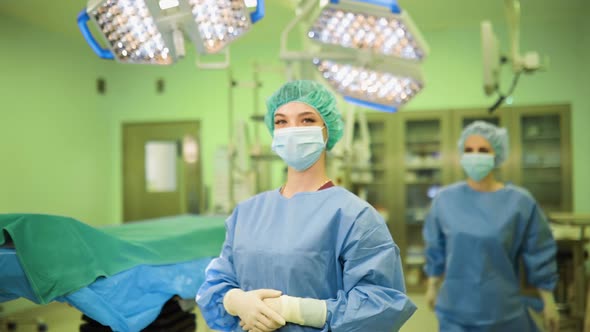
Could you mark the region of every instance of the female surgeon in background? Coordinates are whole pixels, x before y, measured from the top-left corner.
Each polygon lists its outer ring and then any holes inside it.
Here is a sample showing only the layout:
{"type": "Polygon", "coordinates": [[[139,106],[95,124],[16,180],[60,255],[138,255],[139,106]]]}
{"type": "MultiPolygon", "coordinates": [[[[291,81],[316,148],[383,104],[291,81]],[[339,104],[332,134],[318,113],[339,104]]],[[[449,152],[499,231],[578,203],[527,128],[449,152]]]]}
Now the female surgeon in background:
{"type": "Polygon", "coordinates": [[[476,121],[464,129],[458,143],[462,166],[468,176],[468,180],[445,187],[434,199],[423,230],[426,247],[426,261],[425,272],[429,276],[426,297],[429,306],[435,309],[441,331],[447,332],[464,331],[492,332],[517,331],[521,332],[538,331],[520,295],[519,263],[522,258],[529,284],[537,288],[544,303],[543,313],[547,330],[551,332],[558,331],[559,319],[552,293],[557,281],[556,245],[546,219],[536,201],[525,189],[497,181],[491,171],[505,160],[508,152],[508,139],[506,130],[482,121],[476,121]]]}
{"type": "Polygon", "coordinates": [[[206,272],[206,280],[198,292],[197,301],[204,318],[211,328],[224,331],[335,331],[397,331],[416,309],[406,295],[399,251],[379,213],[367,203],[341,187],[334,186],[326,173],[326,150],[330,150],[343,135],[343,123],[334,97],[324,86],[312,81],[294,81],[285,84],[268,99],[265,122],[273,138],[272,149],[284,160],[288,167],[286,184],[279,189],[261,193],[239,204],[226,222],[226,239],[219,257],[210,264],[206,272]]]}

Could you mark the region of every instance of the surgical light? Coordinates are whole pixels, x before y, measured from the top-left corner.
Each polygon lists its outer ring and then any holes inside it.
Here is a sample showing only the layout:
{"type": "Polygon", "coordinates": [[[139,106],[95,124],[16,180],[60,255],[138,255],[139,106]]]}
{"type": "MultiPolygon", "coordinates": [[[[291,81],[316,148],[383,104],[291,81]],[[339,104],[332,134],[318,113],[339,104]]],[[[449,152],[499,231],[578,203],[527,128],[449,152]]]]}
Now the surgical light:
{"type": "Polygon", "coordinates": [[[256,7],[257,5],[257,0],[245,0],[246,7],[256,7]]]}
{"type": "Polygon", "coordinates": [[[179,5],[179,1],[177,0],[160,0],[159,3],[159,5],[160,9],[164,10],[172,8],[180,6],[179,5]]]}
{"type": "Polygon", "coordinates": [[[160,64],[169,64],[173,62],[170,56],[170,51],[150,14],[144,0],[126,1],[121,1],[107,0],[93,8],[90,13],[105,37],[115,57],[121,62],[160,64]]]}
{"type": "Polygon", "coordinates": [[[414,97],[424,87],[422,82],[419,78],[420,74],[406,75],[396,72],[395,68],[388,69],[386,65],[378,66],[374,69],[364,66],[353,65],[330,60],[314,59],[313,62],[322,75],[333,88],[344,96],[346,101],[366,107],[382,111],[394,112],[414,97]]]}
{"type": "Polygon", "coordinates": [[[216,53],[229,43],[247,32],[251,26],[249,15],[246,5],[243,1],[227,0],[223,1],[215,0],[189,0],[193,17],[199,33],[196,43],[199,50],[208,53],[216,53]]]}
{"type": "Polygon", "coordinates": [[[250,13],[244,0],[90,0],[87,8],[78,15],[78,25],[84,37],[95,53],[105,59],[115,59],[119,62],[126,63],[169,65],[184,56],[184,39],[185,33],[195,46],[199,54],[217,53],[229,44],[248,32],[252,25],[264,17],[264,0],[257,0],[255,12],[250,13]],[[94,38],[90,32],[87,22],[91,20],[95,22],[107,43],[107,48],[103,48],[94,38]]]}
{"type": "Polygon", "coordinates": [[[428,52],[428,48],[419,31],[415,26],[408,13],[400,9],[395,1],[389,1],[384,9],[384,0],[362,1],[344,1],[332,0],[322,10],[308,32],[308,37],[320,43],[348,48],[367,50],[381,55],[395,57],[412,61],[422,61],[428,52]]]}

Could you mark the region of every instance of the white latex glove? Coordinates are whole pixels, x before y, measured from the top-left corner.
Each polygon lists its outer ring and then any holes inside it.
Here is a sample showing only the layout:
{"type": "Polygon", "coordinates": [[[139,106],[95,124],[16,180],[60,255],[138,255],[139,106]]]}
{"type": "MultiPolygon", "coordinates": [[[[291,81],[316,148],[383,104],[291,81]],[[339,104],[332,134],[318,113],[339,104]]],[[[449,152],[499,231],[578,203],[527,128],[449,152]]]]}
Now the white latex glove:
{"type": "MultiPolygon", "coordinates": [[[[281,297],[269,298],[264,299],[263,302],[267,305],[272,309],[278,313],[281,314],[282,307],[281,306],[282,301],[281,298],[283,295],[281,297]]],[[[284,319],[285,317],[281,315],[284,319]]],[[[287,319],[284,320],[287,321],[287,319]]]]}
{"type": "MultiPolygon", "coordinates": [[[[274,297],[272,298],[265,298],[263,301],[264,305],[265,304],[271,309],[279,314],[281,313],[281,302],[282,302],[280,297],[274,297]]],[[[246,331],[251,331],[253,330],[253,326],[247,325],[244,321],[240,320],[240,326],[246,331]]]]}
{"type": "Polygon", "coordinates": [[[428,307],[432,310],[434,310],[438,293],[440,281],[440,277],[431,277],[428,279],[427,290],[425,296],[428,307]]]}
{"type": "Polygon", "coordinates": [[[277,298],[281,295],[280,291],[269,289],[262,289],[245,292],[240,289],[233,289],[228,291],[223,300],[224,307],[229,314],[234,316],[238,316],[243,323],[249,327],[246,331],[261,332],[268,332],[273,331],[285,325],[286,321],[282,316],[262,302],[266,298],[277,298]]]}
{"type": "Polygon", "coordinates": [[[317,299],[293,297],[285,295],[280,296],[281,302],[281,314],[287,322],[292,322],[296,324],[317,328],[323,328],[326,323],[327,315],[327,306],[326,301],[317,299]]]}
{"type": "Polygon", "coordinates": [[[559,332],[559,314],[554,300],[553,295],[550,291],[543,290],[539,290],[544,303],[543,313],[544,321],[544,326],[547,332],[559,332]]]}
{"type": "MultiPolygon", "coordinates": [[[[262,301],[279,314],[288,322],[300,325],[318,328],[322,328],[325,324],[327,316],[327,306],[325,301],[316,299],[295,297],[283,295],[279,298],[267,298],[262,301]]],[[[244,323],[240,325],[247,330],[250,326],[244,323]]]]}

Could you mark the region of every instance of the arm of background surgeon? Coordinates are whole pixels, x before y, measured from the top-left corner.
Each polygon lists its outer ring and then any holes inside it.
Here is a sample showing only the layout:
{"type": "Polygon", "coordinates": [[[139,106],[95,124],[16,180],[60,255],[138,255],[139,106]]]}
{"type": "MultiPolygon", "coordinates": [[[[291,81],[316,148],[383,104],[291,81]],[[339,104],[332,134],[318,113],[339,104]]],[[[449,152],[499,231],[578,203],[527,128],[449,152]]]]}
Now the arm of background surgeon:
{"type": "Polygon", "coordinates": [[[383,219],[375,210],[367,208],[357,217],[355,224],[346,236],[341,254],[340,262],[343,266],[343,289],[338,291],[337,298],[326,300],[327,310],[326,324],[322,330],[335,332],[344,331],[396,331],[406,322],[416,309],[405,293],[405,287],[399,249],[395,244],[383,219]]]}
{"type": "Polygon", "coordinates": [[[538,206],[534,203],[525,231],[525,238],[523,244],[522,254],[528,283],[540,290],[553,291],[557,282],[557,268],[556,257],[557,247],[548,223],[545,216],[538,206]]]}
{"type": "Polygon", "coordinates": [[[233,257],[232,253],[233,249],[234,229],[238,211],[237,207],[225,222],[226,232],[226,236],[220,256],[212,261],[206,269],[206,278],[197,293],[196,300],[203,316],[209,327],[216,330],[227,331],[233,330],[238,324],[240,318],[230,315],[225,309],[223,303],[224,297],[228,291],[235,288],[239,288],[233,263],[233,257]]]}
{"type": "Polygon", "coordinates": [[[557,247],[547,220],[545,216],[536,203],[534,203],[525,230],[525,238],[523,244],[523,260],[525,267],[528,283],[537,288],[543,300],[544,306],[543,313],[546,327],[550,332],[557,331],[559,324],[559,319],[552,291],[553,292],[557,282],[557,268],[556,257],[557,247]]]}
{"type": "Polygon", "coordinates": [[[425,220],[425,223],[423,229],[423,236],[426,248],[425,249],[426,263],[424,269],[424,271],[429,278],[435,278],[428,282],[439,285],[440,277],[445,273],[446,241],[440,223],[438,216],[438,198],[435,198],[432,203],[430,210],[425,220]]]}
{"type": "Polygon", "coordinates": [[[539,293],[543,301],[544,306],[543,308],[543,312],[545,329],[549,332],[559,332],[559,316],[552,291],[550,291],[539,289],[539,293]]]}

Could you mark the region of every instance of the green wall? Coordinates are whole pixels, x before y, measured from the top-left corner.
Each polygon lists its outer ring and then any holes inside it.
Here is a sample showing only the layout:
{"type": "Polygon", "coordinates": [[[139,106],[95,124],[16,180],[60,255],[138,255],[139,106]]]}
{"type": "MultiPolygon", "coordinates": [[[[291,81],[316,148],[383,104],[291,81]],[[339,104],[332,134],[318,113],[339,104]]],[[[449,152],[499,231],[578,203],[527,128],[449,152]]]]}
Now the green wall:
{"type": "Polygon", "coordinates": [[[0,15],[0,39],[3,43],[0,55],[0,91],[2,107],[0,113],[0,150],[2,154],[2,164],[0,168],[0,213],[15,212],[47,213],[67,215],[95,224],[105,223],[109,217],[111,189],[110,146],[104,142],[110,137],[109,116],[96,108],[98,97],[94,91],[96,72],[101,64],[71,45],[76,43],[60,36],[0,15]]]}
{"type": "MultiPolygon", "coordinates": [[[[96,226],[110,222],[112,205],[111,201],[112,189],[110,181],[112,177],[109,115],[97,108],[98,96],[95,92],[95,79],[102,66],[85,52],[78,51],[81,47],[71,47],[78,42],[4,16],[0,15],[0,39],[3,43],[0,54],[0,151],[2,158],[0,169],[0,213],[45,213],[71,216],[96,226]]],[[[5,313],[16,312],[32,306],[28,300],[20,299],[1,304],[5,313]]]]}

